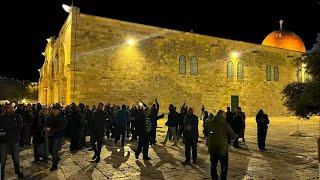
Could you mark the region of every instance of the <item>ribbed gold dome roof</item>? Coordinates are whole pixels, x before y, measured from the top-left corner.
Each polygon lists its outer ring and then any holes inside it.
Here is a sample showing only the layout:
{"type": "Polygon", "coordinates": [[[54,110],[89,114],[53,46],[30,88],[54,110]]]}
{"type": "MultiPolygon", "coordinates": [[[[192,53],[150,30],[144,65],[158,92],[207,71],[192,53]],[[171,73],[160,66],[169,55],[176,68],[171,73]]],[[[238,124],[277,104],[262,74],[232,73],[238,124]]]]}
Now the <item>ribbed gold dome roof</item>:
{"type": "Polygon", "coordinates": [[[282,25],[283,21],[281,19],[280,21],[280,30],[274,31],[272,32],[263,40],[262,45],[274,47],[291,50],[295,51],[304,52],[306,51],[304,43],[300,37],[294,33],[289,31],[285,30],[282,29],[282,25]]]}

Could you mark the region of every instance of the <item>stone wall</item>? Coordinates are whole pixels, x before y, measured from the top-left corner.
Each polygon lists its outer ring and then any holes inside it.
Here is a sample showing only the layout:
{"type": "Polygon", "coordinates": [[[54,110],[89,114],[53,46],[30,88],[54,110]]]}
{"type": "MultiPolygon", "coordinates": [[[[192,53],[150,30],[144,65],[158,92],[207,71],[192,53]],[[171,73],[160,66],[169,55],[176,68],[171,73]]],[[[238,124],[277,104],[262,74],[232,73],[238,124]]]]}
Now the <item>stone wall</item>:
{"type": "Polygon", "coordinates": [[[76,50],[71,52],[71,57],[77,57],[73,65],[75,71],[73,71],[75,90],[71,89],[70,93],[76,103],[82,102],[90,105],[105,102],[120,104],[124,103],[132,105],[142,99],[148,104],[152,103],[154,98],[158,98],[162,112],[167,112],[168,105],[173,102],[179,110],[184,101],[193,108],[198,115],[203,103],[211,113],[224,108],[230,105],[231,95],[239,95],[240,105],[247,115],[252,116],[261,108],[271,115],[283,115],[287,112],[283,104],[281,91],[286,84],[296,80],[296,68],[294,64],[295,59],[300,53],[248,43],[171,30],[82,14],[79,14],[75,28],[76,41],[71,40],[71,46],[76,50]],[[183,54],[187,59],[186,75],[179,75],[179,58],[183,54]],[[190,75],[190,60],[194,56],[198,61],[198,76],[190,75]],[[244,79],[237,80],[237,62],[242,62],[244,66],[244,79]],[[227,61],[233,61],[234,75],[232,79],[227,79],[227,61]],[[279,82],[273,81],[273,66],[279,66],[279,82]],[[266,65],[270,65],[272,69],[272,81],[266,81],[266,65]],[[137,40],[136,44],[130,45],[126,43],[129,38],[137,40]],[[234,51],[241,52],[239,57],[230,56],[234,51]]]}

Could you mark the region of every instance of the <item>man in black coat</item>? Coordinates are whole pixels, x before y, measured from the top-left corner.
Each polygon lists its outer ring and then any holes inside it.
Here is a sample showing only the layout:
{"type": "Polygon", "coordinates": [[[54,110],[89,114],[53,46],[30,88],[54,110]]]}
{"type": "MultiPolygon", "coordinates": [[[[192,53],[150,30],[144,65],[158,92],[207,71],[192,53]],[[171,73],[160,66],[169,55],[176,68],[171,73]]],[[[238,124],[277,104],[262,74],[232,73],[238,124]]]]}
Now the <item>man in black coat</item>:
{"type": "Polygon", "coordinates": [[[6,104],[4,108],[4,110],[0,117],[0,149],[1,155],[0,153],[1,171],[1,179],[4,179],[6,162],[8,151],[11,154],[14,166],[15,172],[17,174],[19,178],[23,178],[23,175],[20,169],[19,144],[20,133],[23,125],[23,121],[20,115],[14,113],[13,109],[11,104],[6,104]]]}
{"type": "Polygon", "coordinates": [[[50,114],[45,125],[45,132],[48,137],[48,145],[49,153],[51,154],[52,158],[52,166],[49,171],[52,171],[57,170],[59,161],[60,161],[59,151],[61,150],[63,138],[65,134],[66,122],[66,120],[64,114],[61,110],[61,108],[59,105],[55,105],[51,110],[50,108],[50,114]]]}
{"type": "Polygon", "coordinates": [[[82,113],[80,112],[79,111],[79,107],[78,107],[74,104],[72,104],[71,108],[73,112],[71,116],[70,122],[71,138],[70,151],[73,151],[82,149],[81,145],[82,138],[84,134],[83,135],[83,130],[85,126],[84,117],[82,113]]]}
{"type": "Polygon", "coordinates": [[[139,135],[138,145],[137,149],[135,153],[135,158],[138,159],[140,154],[142,150],[143,152],[143,158],[144,160],[148,160],[152,159],[148,156],[149,145],[151,129],[152,129],[151,118],[151,112],[150,108],[147,107],[144,113],[143,109],[139,109],[135,118],[136,120],[136,130],[138,137],[139,135]]]}
{"type": "Polygon", "coordinates": [[[166,123],[164,124],[169,127],[168,128],[167,134],[165,138],[163,143],[162,144],[166,145],[167,140],[168,140],[170,135],[172,135],[174,139],[174,146],[177,146],[177,133],[178,119],[178,114],[175,109],[173,105],[171,103],[169,106],[169,110],[168,119],[166,123]]]}
{"type": "Polygon", "coordinates": [[[99,103],[98,107],[97,108],[93,113],[91,127],[91,140],[92,148],[94,151],[94,155],[91,159],[98,163],[100,160],[100,155],[102,146],[102,142],[104,135],[107,116],[107,113],[103,111],[103,103],[99,103]]]}
{"type": "Polygon", "coordinates": [[[233,143],[233,147],[238,148],[240,148],[238,141],[238,140],[242,133],[243,121],[242,114],[238,111],[237,111],[232,120],[231,126],[236,135],[235,139],[233,143]]]}
{"type": "Polygon", "coordinates": [[[262,150],[266,150],[265,145],[265,143],[267,132],[269,121],[268,115],[264,114],[263,110],[261,109],[256,116],[257,127],[258,145],[259,149],[262,150]]]}
{"type": "MultiPolygon", "coordinates": [[[[150,144],[152,145],[156,144],[157,140],[156,142],[156,136],[157,120],[159,119],[153,118],[151,120],[152,125],[150,137],[150,144]]],[[[160,107],[158,102],[156,98],[155,100],[155,104],[152,105],[151,110],[151,116],[155,117],[157,116],[159,111],[159,107],[160,107]]]]}
{"type": "Polygon", "coordinates": [[[193,162],[195,165],[197,158],[197,144],[199,135],[198,128],[198,118],[197,116],[193,114],[193,109],[191,108],[189,108],[187,114],[184,119],[184,128],[183,135],[185,143],[185,155],[186,159],[184,162],[185,165],[190,164],[190,152],[192,147],[192,154],[193,162]]]}

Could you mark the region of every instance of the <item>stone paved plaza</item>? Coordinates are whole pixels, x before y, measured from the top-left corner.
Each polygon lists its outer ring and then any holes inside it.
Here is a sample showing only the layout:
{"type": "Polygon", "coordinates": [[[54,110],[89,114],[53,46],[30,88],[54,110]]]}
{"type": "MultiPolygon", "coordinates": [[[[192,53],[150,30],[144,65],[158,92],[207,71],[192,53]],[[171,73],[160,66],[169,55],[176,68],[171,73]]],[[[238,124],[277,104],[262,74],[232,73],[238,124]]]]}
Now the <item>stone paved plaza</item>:
{"type": "MultiPolygon", "coordinates": [[[[152,160],[148,161],[143,161],[141,155],[139,160],[135,160],[134,151],[136,144],[127,141],[127,145],[123,148],[119,146],[114,146],[111,140],[107,141],[107,145],[103,147],[100,164],[91,163],[92,151],[85,150],[74,153],[70,153],[69,148],[69,143],[66,142],[61,153],[62,160],[59,169],[54,172],[49,172],[50,164],[33,163],[33,151],[30,149],[23,150],[21,153],[23,169],[26,179],[45,179],[49,180],[62,179],[75,179],[79,180],[86,179],[187,179],[195,180],[200,179],[210,179],[210,163],[209,158],[202,133],[202,122],[200,122],[199,129],[200,135],[198,147],[198,153],[199,161],[197,165],[185,166],[181,164],[184,160],[184,145],[180,142],[178,147],[172,146],[173,142],[168,142],[165,147],[159,142],[163,140],[167,129],[164,125],[165,120],[160,120],[158,131],[158,145],[152,146],[149,154],[152,160]]],[[[247,118],[246,139],[246,143],[240,143],[242,149],[236,149],[230,148],[229,153],[229,170],[228,179],[319,179],[319,165],[317,159],[317,145],[316,140],[319,135],[319,118],[306,121],[299,121],[299,129],[307,133],[306,137],[299,137],[289,136],[289,133],[296,131],[297,119],[290,117],[271,117],[266,146],[268,151],[260,152],[257,147],[256,136],[256,126],[254,118],[247,118]]],[[[11,157],[7,157],[9,159],[6,170],[8,179],[15,179],[11,157]]]]}

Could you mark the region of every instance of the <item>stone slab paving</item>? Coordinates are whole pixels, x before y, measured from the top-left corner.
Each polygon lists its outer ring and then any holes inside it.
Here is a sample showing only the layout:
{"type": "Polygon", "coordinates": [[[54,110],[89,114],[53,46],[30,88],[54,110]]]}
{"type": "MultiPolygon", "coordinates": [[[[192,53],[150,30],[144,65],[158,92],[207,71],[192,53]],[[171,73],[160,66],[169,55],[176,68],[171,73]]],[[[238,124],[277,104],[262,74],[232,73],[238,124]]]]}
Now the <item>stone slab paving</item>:
{"type": "MultiPolygon", "coordinates": [[[[178,147],[174,147],[170,141],[164,146],[160,143],[150,148],[150,157],[153,159],[149,161],[142,161],[142,154],[139,160],[135,160],[133,148],[134,150],[137,144],[127,141],[125,147],[114,146],[111,140],[107,140],[106,144],[103,148],[101,156],[102,158],[101,162],[97,164],[91,162],[92,151],[83,150],[76,153],[70,153],[69,149],[69,143],[64,144],[61,154],[62,159],[61,164],[58,170],[54,172],[49,172],[50,164],[38,163],[33,162],[33,153],[31,149],[24,149],[21,154],[23,169],[26,179],[66,180],[109,179],[128,179],[132,180],[141,179],[189,179],[193,180],[202,179],[210,179],[210,162],[202,132],[202,121],[199,125],[200,139],[198,146],[198,153],[199,161],[197,165],[186,166],[182,165],[184,158],[184,145],[180,142],[178,147]]],[[[256,136],[256,125],[253,117],[247,118],[246,137],[246,143],[240,143],[242,149],[236,149],[230,148],[229,153],[229,168],[228,179],[319,179],[319,171],[320,167],[317,158],[317,145],[316,140],[319,135],[320,127],[319,118],[315,118],[307,121],[299,121],[292,117],[271,117],[267,140],[267,145],[268,151],[260,152],[257,147],[256,136]],[[299,137],[289,136],[289,132],[295,132],[297,123],[299,122],[299,130],[307,133],[307,137],[299,137]]],[[[163,141],[167,129],[164,125],[165,121],[164,119],[159,122],[158,134],[158,142],[163,141]]],[[[11,157],[8,158],[6,174],[7,179],[17,179],[14,173],[11,157]]]]}

